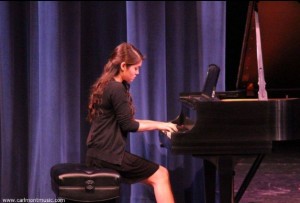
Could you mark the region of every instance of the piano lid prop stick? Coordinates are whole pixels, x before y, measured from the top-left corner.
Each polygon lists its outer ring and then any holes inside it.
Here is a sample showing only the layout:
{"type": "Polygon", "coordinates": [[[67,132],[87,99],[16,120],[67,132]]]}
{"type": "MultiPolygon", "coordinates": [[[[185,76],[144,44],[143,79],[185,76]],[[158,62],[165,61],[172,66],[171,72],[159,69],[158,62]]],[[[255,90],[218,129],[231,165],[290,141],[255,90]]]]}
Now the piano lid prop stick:
{"type": "Polygon", "coordinates": [[[262,53],[261,42],[260,28],[258,16],[258,9],[257,4],[256,2],[254,12],[255,16],[256,40],[257,54],[258,72],[258,84],[259,88],[258,93],[258,99],[261,100],[268,100],[268,97],[267,92],[265,88],[266,83],[265,82],[264,72],[263,63],[262,53]]]}

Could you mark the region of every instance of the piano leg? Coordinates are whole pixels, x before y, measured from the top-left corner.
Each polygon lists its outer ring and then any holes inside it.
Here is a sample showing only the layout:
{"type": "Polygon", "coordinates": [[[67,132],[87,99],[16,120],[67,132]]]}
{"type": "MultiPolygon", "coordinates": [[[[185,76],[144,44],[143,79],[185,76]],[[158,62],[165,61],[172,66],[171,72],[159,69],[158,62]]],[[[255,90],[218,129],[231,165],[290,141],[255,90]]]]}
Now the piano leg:
{"type": "Polygon", "coordinates": [[[204,173],[205,191],[205,203],[215,203],[215,197],[216,183],[216,168],[214,164],[212,162],[205,159],[203,161],[204,173]]]}
{"type": "Polygon", "coordinates": [[[229,203],[229,202],[233,203],[234,191],[234,169],[233,158],[229,156],[220,156],[218,160],[218,164],[217,171],[219,179],[220,202],[221,203],[229,203]]]}
{"type": "Polygon", "coordinates": [[[224,203],[238,203],[242,197],[245,191],[250,183],[261,163],[265,155],[266,154],[258,154],[256,158],[241,185],[235,197],[234,194],[234,177],[235,173],[234,169],[235,165],[234,158],[235,157],[229,156],[205,157],[203,161],[204,165],[205,195],[205,203],[213,203],[217,202],[224,203]],[[219,190],[220,197],[219,201],[216,201],[216,191],[219,190]],[[219,184],[219,188],[216,187],[216,179],[219,184]]]}
{"type": "Polygon", "coordinates": [[[216,193],[217,189],[216,184],[216,177],[218,177],[220,198],[220,199],[221,200],[216,202],[225,203],[233,203],[233,196],[234,190],[233,185],[234,173],[233,158],[229,156],[219,156],[221,157],[216,157],[212,158],[212,157],[204,159],[204,164],[205,186],[205,196],[206,194],[205,201],[207,203],[215,203],[216,201],[216,193]]]}

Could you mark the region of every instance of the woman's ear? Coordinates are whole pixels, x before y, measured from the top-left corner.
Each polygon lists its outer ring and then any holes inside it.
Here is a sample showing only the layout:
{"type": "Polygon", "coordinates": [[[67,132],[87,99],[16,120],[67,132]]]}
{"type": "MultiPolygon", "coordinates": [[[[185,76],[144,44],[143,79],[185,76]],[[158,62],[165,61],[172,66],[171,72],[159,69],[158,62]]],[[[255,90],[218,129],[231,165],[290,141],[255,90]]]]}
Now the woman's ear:
{"type": "Polygon", "coordinates": [[[126,64],[127,63],[123,62],[120,64],[120,67],[122,72],[126,70],[126,64]]]}

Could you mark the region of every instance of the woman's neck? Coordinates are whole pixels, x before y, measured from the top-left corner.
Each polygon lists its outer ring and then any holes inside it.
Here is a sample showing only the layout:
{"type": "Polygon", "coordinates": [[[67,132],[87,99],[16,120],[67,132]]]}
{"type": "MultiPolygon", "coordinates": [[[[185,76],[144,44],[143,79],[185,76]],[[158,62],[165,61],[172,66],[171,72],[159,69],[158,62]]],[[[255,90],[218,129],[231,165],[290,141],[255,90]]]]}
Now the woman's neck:
{"type": "Polygon", "coordinates": [[[123,80],[121,76],[119,75],[118,75],[114,77],[114,80],[118,82],[123,82],[123,80]]]}

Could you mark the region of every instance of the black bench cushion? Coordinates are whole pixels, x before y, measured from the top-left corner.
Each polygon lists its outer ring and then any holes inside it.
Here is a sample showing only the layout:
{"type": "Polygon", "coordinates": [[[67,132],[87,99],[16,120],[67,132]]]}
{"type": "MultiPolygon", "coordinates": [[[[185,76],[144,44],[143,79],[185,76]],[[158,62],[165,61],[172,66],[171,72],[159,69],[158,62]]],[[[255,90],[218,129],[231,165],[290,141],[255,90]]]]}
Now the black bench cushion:
{"type": "Polygon", "coordinates": [[[50,172],[52,189],[56,196],[62,198],[75,201],[87,202],[98,201],[103,201],[118,198],[120,194],[120,176],[118,172],[110,169],[104,168],[88,167],[84,164],[74,163],[61,163],[53,166],[50,172]]]}

